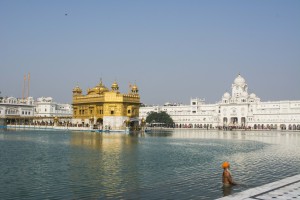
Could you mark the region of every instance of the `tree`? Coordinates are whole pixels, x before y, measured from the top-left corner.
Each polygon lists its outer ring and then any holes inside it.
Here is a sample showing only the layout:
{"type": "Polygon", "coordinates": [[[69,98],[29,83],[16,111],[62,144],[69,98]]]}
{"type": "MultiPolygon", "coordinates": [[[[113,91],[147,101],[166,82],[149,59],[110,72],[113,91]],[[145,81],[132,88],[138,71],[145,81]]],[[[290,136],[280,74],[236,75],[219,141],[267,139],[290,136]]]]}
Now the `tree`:
{"type": "Polygon", "coordinates": [[[151,124],[152,123],[164,123],[165,125],[165,126],[169,127],[173,127],[174,124],[173,120],[170,116],[170,115],[165,112],[160,112],[158,113],[156,112],[152,112],[147,116],[146,121],[146,122],[151,124]]]}

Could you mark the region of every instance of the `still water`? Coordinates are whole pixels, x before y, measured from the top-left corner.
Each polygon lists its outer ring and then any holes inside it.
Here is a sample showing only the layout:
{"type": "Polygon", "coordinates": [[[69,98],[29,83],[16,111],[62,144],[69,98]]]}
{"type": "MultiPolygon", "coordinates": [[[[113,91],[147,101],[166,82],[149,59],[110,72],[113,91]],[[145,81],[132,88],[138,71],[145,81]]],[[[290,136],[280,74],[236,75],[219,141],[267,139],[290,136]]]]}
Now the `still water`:
{"type": "Polygon", "coordinates": [[[274,132],[270,131],[262,132],[231,132],[192,130],[159,131],[150,134],[136,135],[128,135],[121,133],[104,133],[49,131],[30,131],[0,130],[0,199],[139,199],[214,199],[285,178],[293,175],[300,174],[300,132],[274,132]],[[221,181],[222,171],[220,166],[225,159],[231,163],[231,171],[234,178],[240,185],[224,192],[221,181]]]}

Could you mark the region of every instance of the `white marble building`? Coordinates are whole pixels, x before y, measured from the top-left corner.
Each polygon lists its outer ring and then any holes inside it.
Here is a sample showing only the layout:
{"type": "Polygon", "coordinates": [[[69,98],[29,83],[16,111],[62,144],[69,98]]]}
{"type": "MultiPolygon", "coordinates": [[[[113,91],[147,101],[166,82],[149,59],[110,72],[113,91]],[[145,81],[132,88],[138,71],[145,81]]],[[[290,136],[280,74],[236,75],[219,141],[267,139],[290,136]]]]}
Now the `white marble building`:
{"type": "Polygon", "coordinates": [[[68,104],[63,104],[54,102],[52,97],[40,97],[39,99],[38,97],[35,103],[35,116],[46,117],[72,117],[72,105],[68,104]]]}
{"type": "Polygon", "coordinates": [[[294,101],[278,101],[262,102],[254,93],[248,94],[248,86],[244,78],[239,74],[235,79],[231,87],[231,94],[227,92],[222,96],[221,101],[215,104],[206,104],[204,99],[192,98],[189,105],[178,105],[166,104],[163,106],[150,106],[140,107],[140,119],[144,118],[144,120],[151,111],[158,112],[165,111],[171,116],[175,123],[175,127],[182,128],[203,128],[207,129],[214,128],[230,128],[235,127],[257,129],[269,129],[300,130],[300,100],[294,101]]]}
{"type": "Polygon", "coordinates": [[[0,99],[0,117],[3,117],[2,118],[11,116],[14,117],[32,117],[36,116],[45,117],[52,117],[59,116],[72,117],[72,105],[68,104],[63,104],[54,102],[52,97],[44,97],[38,98],[35,102],[32,96],[25,99],[21,99],[13,97],[6,97],[0,99]]]}
{"type": "Polygon", "coordinates": [[[1,99],[0,100],[0,117],[4,118],[5,117],[29,117],[34,116],[34,101],[32,97],[29,97],[25,99],[20,99],[13,97],[6,97],[1,99]]]}
{"type": "Polygon", "coordinates": [[[6,121],[14,122],[15,124],[16,120],[14,119],[18,119],[22,118],[22,120],[18,122],[24,124],[28,124],[30,123],[30,119],[34,116],[34,101],[32,97],[29,97],[25,99],[20,99],[13,97],[6,97],[2,98],[1,96],[0,101],[0,126],[4,125],[8,122],[6,121]]]}

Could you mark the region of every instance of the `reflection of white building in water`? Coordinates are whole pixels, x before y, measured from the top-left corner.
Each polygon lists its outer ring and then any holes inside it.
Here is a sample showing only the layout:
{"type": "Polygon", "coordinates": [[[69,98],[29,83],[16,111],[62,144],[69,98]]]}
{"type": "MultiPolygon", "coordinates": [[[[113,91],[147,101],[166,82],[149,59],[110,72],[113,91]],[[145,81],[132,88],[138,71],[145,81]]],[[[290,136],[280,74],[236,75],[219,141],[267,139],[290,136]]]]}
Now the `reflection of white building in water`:
{"type": "Polygon", "coordinates": [[[165,111],[171,116],[175,123],[175,127],[182,128],[188,127],[193,128],[205,128],[228,127],[246,127],[254,129],[277,129],[300,130],[300,100],[296,101],[279,101],[261,102],[259,98],[253,93],[249,94],[248,91],[248,86],[244,78],[239,74],[233,82],[231,95],[227,92],[223,95],[221,101],[215,104],[205,104],[204,100],[196,98],[191,100],[190,105],[178,105],[166,104],[163,106],[152,106],[140,107],[140,118],[146,118],[151,111],[158,112],[165,111]]]}

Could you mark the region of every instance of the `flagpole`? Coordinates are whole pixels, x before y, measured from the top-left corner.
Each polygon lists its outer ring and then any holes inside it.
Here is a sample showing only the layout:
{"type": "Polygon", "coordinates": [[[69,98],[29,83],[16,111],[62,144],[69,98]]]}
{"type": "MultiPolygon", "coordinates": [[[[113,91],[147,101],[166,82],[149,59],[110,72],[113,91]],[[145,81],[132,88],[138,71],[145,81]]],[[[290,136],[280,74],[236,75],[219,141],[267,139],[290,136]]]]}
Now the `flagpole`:
{"type": "Polygon", "coordinates": [[[24,97],[25,93],[24,95],[25,91],[26,79],[26,75],[24,75],[24,80],[22,94],[22,100],[24,100],[24,97]]]}
{"type": "Polygon", "coordinates": [[[28,90],[27,97],[28,99],[30,92],[29,94],[30,88],[30,73],[28,73],[28,90]]]}

